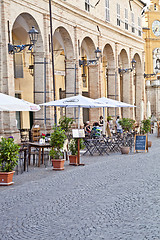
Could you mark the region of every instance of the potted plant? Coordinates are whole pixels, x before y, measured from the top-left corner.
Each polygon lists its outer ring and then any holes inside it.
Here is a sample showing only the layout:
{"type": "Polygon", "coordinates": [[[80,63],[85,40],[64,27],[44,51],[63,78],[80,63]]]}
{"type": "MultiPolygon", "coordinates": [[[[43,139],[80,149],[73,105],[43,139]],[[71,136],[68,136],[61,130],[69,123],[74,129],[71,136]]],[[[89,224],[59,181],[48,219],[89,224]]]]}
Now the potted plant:
{"type": "Polygon", "coordinates": [[[124,154],[129,154],[130,148],[130,146],[128,146],[126,137],[123,136],[123,141],[122,145],[120,149],[121,149],[121,153],[124,154]]]}
{"type": "Polygon", "coordinates": [[[69,139],[73,138],[72,137],[71,130],[72,125],[74,121],[73,119],[65,116],[64,116],[60,118],[59,121],[59,126],[64,130],[67,137],[66,143],[66,147],[65,154],[66,160],[68,160],[68,153],[67,155],[68,151],[68,143],[69,139]]]}
{"type": "MultiPolygon", "coordinates": [[[[147,140],[148,140],[148,132],[152,131],[151,130],[151,120],[149,119],[145,119],[141,121],[142,125],[141,126],[141,132],[142,134],[146,134],[147,136],[147,140]]],[[[153,146],[152,145],[152,142],[150,141],[147,141],[148,146],[149,147],[153,146]]]]}
{"type": "Polygon", "coordinates": [[[43,132],[39,141],[40,144],[45,144],[45,138],[46,136],[43,132]]]}
{"type": "Polygon", "coordinates": [[[69,118],[65,116],[64,116],[59,119],[59,123],[60,127],[64,130],[67,135],[70,130],[72,126],[74,120],[71,118],[69,118]]]}
{"type": "MultiPolygon", "coordinates": [[[[121,153],[124,154],[128,154],[130,150],[130,147],[132,146],[128,146],[128,138],[130,138],[128,137],[132,138],[132,134],[131,136],[128,136],[128,134],[127,133],[132,131],[134,127],[135,121],[135,120],[128,118],[122,118],[122,120],[119,120],[119,123],[122,127],[124,132],[123,137],[123,141],[122,145],[123,144],[121,148],[121,153]]],[[[129,142],[132,143],[132,141],[129,142]]]]}
{"type": "Polygon", "coordinates": [[[15,171],[13,171],[16,165],[18,165],[18,156],[20,147],[18,144],[14,143],[14,141],[13,137],[9,137],[8,139],[2,137],[1,139],[0,146],[0,185],[9,185],[13,184],[12,179],[13,179],[13,175],[15,171]]]}
{"type": "MultiPolygon", "coordinates": [[[[70,165],[77,165],[78,163],[78,155],[77,157],[78,151],[78,139],[71,139],[70,143],[69,144],[69,151],[71,152],[71,156],[70,154],[69,157],[70,165]]],[[[83,141],[84,140],[80,139],[80,149],[84,149],[85,145],[84,147],[83,141]]]]}
{"type": "Polygon", "coordinates": [[[133,129],[135,122],[135,120],[128,118],[121,118],[123,119],[119,120],[119,123],[122,127],[125,132],[129,132],[133,129]]]}
{"type": "Polygon", "coordinates": [[[53,133],[51,133],[50,142],[50,144],[52,148],[50,151],[50,155],[52,158],[53,171],[54,170],[64,170],[64,163],[65,159],[62,159],[63,153],[62,151],[65,140],[66,139],[65,130],[60,127],[54,126],[53,129],[53,133]]]}

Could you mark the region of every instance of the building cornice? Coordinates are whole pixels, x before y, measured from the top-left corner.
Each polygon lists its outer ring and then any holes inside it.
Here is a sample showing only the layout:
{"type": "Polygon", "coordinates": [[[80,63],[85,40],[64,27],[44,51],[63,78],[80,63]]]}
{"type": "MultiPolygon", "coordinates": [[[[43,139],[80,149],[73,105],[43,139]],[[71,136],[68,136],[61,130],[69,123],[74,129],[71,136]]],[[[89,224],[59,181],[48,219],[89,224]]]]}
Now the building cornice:
{"type": "MultiPolygon", "coordinates": [[[[99,26],[99,28],[106,28],[111,31],[115,32],[117,35],[121,35],[132,40],[141,43],[139,44],[144,44],[144,41],[142,37],[136,36],[131,33],[119,28],[119,27],[114,25],[109,22],[106,22],[94,16],[90,13],[85,12],[85,11],[80,9],[75,6],[72,5],[65,1],[61,0],[57,1],[59,2],[52,1],[53,5],[52,9],[53,13],[53,19],[58,20],[66,24],[66,23],[73,27],[75,26],[79,27],[85,31],[87,31],[86,30],[95,35],[99,35],[99,33],[97,30],[97,34],[93,29],[87,28],[88,27],[81,24],[77,24],[76,22],[72,21],[67,18],[63,17],[55,12],[54,11],[54,6],[60,9],[61,9],[65,12],[67,12],[80,18],[86,20],[92,24],[92,25],[99,26]]],[[[18,0],[11,0],[14,2],[21,5],[22,6],[28,7],[28,8],[43,14],[47,15],[49,19],[49,9],[47,9],[48,4],[48,0],[42,0],[46,3],[45,7],[41,7],[37,6],[33,1],[30,5],[27,4],[31,1],[23,0],[24,1],[18,0]]],[[[112,37],[108,38],[113,40],[114,41],[118,41],[112,37]]],[[[7,3],[8,3],[9,0],[2,0],[7,3]]],[[[137,2],[141,2],[142,1],[136,0],[137,2]]],[[[103,36],[105,36],[104,34],[103,32],[103,36]]]]}

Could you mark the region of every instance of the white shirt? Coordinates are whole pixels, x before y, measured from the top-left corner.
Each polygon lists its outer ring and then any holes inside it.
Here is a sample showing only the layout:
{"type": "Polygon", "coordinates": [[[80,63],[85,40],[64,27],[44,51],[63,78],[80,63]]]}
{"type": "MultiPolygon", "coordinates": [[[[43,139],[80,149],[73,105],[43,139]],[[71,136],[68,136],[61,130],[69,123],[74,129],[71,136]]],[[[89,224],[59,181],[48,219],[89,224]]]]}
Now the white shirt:
{"type": "Polygon", "coordinates": [[[117,119],[116,122],[117,129],[120,130],[122,129],[121,125],[119,124],[119,120],[121,119],[117,119]]]}

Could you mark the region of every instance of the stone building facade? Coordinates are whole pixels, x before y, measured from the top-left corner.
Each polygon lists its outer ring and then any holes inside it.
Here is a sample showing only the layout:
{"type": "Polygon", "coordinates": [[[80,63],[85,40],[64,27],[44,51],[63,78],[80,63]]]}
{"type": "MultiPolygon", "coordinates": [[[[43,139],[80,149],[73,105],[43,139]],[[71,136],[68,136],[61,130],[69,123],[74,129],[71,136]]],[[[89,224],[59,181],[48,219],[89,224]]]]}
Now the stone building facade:
{"type": "MultiPolygon", "coordinates": [[[[123,0],[75,0],[52,0],[52,7],[53,35],[55,82],[55,91],[56,99],[72,96],[76,94],[81,94],[95,99],[103,96],[123,101],[137,106],[137,108],[127,109],[108,109],[108,114],[114,116],[115,114],[120,116],[133,118],[140,122],[141,101],[145,101],[145,87],[143,74],[144,72],[144,41],[142,37],[141,22],[141,12],[144,5],[141,1],[137,0],[133,1],[123,0]],[[97,47],[101,50],[102,56],[98,61],[95,61],[95,51],[97,47]],[[136,68],[131,72],[131,63],[134,58],[136,61],[136,68]],[[89,64],[79,65],[79,59],[84,61],[91,60],[89,64]]],[[[0,4],[0,87],[2,92],[38,104],[48,101],[53,100],[53,87],[50,28],[49,4],[48,0],[18,0],[14,1],[10,0],[3,0],[0,4]],[[21,52],[13,54],[8,54],[8,43],[17,44],[25,44],[29,43],[28,31],[32,28],[33,25],[39,32],[38,41],[31,52],[26,48],[21,52]]],[[[43,128],[45,122],[48,129],[53,125],[54,114],[52,106],[46,109],[42,107],[41,111],[34,113],[17,113],[19,128],[30,128],[32,123],[37,123],[43,128]]],[[[16,117],[15,113],[1,112],[0,133],[18,133],[16,123],[16,117]]],[[[98,120],[102,110],[100,109],[84,109],[81,115],[81,122],[88,120],[92,122],[98,120]]],[[[67,110],[68,116],[77,116],[74,110],[67,110]]],[[[61,109],[57,109],[57,113],[58,119],[65,111],[61,109]]]]}
{"type": "Polygon", "coordinates": [[[151,106],[151,115],[158,120],[160,120],[160,38],[159,40],[160,34],[160,5],[158,0],[152,0],[154,1],[150,1],[149,9],[145,12],[144,16],[145,20],[143,26],[144,37],[145,43],[145,63],[146,83],[146,96],[147,104],[148,102],[151,106]]]}

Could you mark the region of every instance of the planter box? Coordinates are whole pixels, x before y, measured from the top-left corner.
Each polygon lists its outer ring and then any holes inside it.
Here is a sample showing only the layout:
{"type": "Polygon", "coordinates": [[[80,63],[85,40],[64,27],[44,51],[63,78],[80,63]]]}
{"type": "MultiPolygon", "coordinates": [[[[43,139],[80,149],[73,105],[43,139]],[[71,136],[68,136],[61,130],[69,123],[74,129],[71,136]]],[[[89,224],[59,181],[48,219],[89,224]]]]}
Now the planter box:
{"type": "Polygon", "coordinates": [[[128,154],[130,150],[130,147],[121,147],[121,153],[124,154],[128,154]]]}
{"type": "Polygon", "coordinates": [[[151,147],[152,145],[152,141],[148,141],[148,147],[151,147]]]}
{"type": "Polygon", "coordinates": [[[78,160],[77,155],[70,155],[69,157],[70,165],[78,165],[78,160]]]}
{"type": "Polygon", "coordinates": [[[15,182],[12,181],[13,177],[13,175],[15,171],[11,171],[13,172],[0,172],[0,186],[4,186],[11,185],[15,182]]]}
{"type": "Polygon", "coordinates": [[[64,170],[64,163],[65,159],[53,159],[52,162],[53,170],[59,170],[57,171],[64,170]]]}

